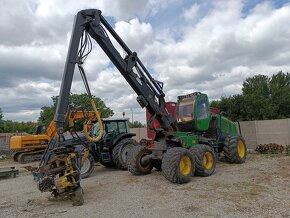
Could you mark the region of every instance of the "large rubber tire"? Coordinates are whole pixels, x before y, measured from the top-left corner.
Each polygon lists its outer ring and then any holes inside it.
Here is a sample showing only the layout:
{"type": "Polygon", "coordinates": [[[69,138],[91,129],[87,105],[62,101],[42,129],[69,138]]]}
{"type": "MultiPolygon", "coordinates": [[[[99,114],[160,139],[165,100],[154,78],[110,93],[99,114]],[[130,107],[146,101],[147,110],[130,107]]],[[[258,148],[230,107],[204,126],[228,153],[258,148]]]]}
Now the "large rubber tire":
{"type": "Polygon", "coordinates": [[[89,154],[88,158],[82,163],[81,172],[81,178],[83,179],[87,178],[91,175],[94,170],[94,168],[95,162],[93,157],[92,154],[89,154]]]}
{"type": "Polygon", "coordinates": [[[223,149],[225,158],[227,162],[236,164],[240,164],[245,162],[247,154],[247,149],[245,141],[243,137],[241,136],[228,136],[225,140],[223,149]]]}
{"type": "Polygon", "coordinates": [[[209,146],[204,144],[197,144],[199,145],[195,145],[189,149],[189,150],[195,158],[195,171],[194,175],[206,177],[207,176],[209,176],[214,173],[214,172],[216,168],[216,155],[212,147],[209,146]]]}
{"type": "Polygon", "coordinates": [[[134,175],[145,175],[150,173],[153,167],[153,165],[151,161],[150,161],[145,165],[141,163],[141,158],[152,153],[151,152],[146,146],[134,146],[129,152],[127,156],[127,158],[128,170],[134,175]]]}
{"type": "Polygon", "coordinates": [[[117,143],[112,152],[113,161],[115,165],[118,169],[125,170],[127,170],[127,157],[128,153],[134,146],[138,145],[137,143],[134,139],[130,138],[125,138],[117,143]]]}
{"type": "Polygon", "coordinates": [[[190,181],[191,177],[194,173],[195,166],[194,165],[194,157],[190,152],[189,150],[185,148],[175,147],[176,148],[171,148],[167,150],[163,156],[162,161],[162,169],[164,177],[171,182],[181,184],[186,183],[190,181]]]}

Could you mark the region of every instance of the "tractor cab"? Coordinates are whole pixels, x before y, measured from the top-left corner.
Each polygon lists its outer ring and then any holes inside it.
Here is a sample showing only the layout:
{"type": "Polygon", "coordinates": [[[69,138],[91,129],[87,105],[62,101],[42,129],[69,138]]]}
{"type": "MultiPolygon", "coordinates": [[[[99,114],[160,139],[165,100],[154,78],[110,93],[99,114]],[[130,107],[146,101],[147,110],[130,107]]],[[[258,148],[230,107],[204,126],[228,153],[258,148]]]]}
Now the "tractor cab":
{"type": "Polygon", "coordinates": [[[211,114],[209,104],[208,96],[199,92],[197,92],[190,94],[186,95],[178,96],[178,100],[176,110],[177,119],[177,123],[179,131],[185,131],[192,132],[192,130],[200,131],[204,131],[208,129],[210,124],[211,116],[211,114]]]}
{"type": "MultiPolygon", "coordinates": [[[[110,118],[103,118],[102,121],[104,128],[103,142],[105,147],[111,147],[112,144],[115,138],[122,134],[128,134],[129,132],[129,128],[128,119],[124,119],[122,118],[118,119],[110,118]]],[[[99,129],[99,124],[95,122],[93,130],[93,135],[98,135],[99,129]]]]}

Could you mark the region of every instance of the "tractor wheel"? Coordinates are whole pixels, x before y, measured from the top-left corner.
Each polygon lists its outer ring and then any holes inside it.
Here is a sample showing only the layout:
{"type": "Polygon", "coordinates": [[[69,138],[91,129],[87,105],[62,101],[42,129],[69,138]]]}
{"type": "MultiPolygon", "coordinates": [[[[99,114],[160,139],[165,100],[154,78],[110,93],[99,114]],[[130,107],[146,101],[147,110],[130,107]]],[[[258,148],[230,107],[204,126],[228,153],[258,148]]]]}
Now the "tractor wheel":
{"type": "Polygon", "coordinates": [[[157,171],[162,171],[162,161],[160,160],[152,160],[153,167],[156,168],[157,171]]]}
{"type": "Polygon", "coordinates": [[[229,136],[225,139],[224,144],[223,150],[224,152],[225,158],[229,163],[233,163],[238,164],[244,163],[247,155],[247,149],[245,141],[243,137],[241,136],[229,136]]]}
{"type": "Polygon", "coordinates": [[[137,143],[134,139],[130,138],[126,138],[117,143],[112,152],[113,160],[113,161],[118,169],[125,170],[127,170],[127,156],[130,149],[131,149],[138,144],[137,143]]]}
{"type": "Polygon", "coordinates": [[[207,145],[203,144],[199,144],[190,148],[189,150],[195,158],[195,175],[202,176],[204,177],[209,176],[214,173],[216,166],[216,156],[214,151],[213,148],[207,145]]]}
{"type": "Polygon", "coordinates": [[[82,161],[81,173],[81,177],[82,179],[87,178],[90,176],[94,169],[95,162],[93,157],[90,153],[89,155],[86,159],[82,161]]]}
{"type": "Polygon", "coordinates": [[[164,177],[170,181],[174,183],[182,184],[185,183],[189,182],[191,177],[194,173],[195,166],[194,165],[194,156],[190,153],[188,149],[184,148],[176,147],[175,148],[171,148],[167,150],[162,159],[162,169],[164,177]]]}
{"type": "Polygon", "coordinates": [[[151,154],[151,152],[147,147],[143,146],[134,146],[129,152],[127,157],[128,169],[133,175],[145,175],[150,173],[153,167],[153,165],[151,161],[149,159],[147,163],[142,163],[142,158],[147,155],[151,154]]]}

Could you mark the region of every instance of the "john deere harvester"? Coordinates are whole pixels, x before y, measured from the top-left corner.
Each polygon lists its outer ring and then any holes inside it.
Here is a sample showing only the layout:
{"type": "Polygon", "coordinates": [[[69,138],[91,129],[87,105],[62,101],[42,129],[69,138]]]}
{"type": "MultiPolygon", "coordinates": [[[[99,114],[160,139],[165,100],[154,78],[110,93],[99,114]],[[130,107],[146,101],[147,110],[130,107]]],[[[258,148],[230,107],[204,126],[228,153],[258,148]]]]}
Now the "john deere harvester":
{"type": "MultiPolygon", "coordinates": [[[[152,140],[147,147],[133,148],[128,157],[128,169],[132,174],[137,175],[148,174],[153,167],[163,171],[163,175],[170,181],[176,183],[184,183],[189,181],[191,176],[195,175],[202,176],[210,176],[215,170],[218,153],[223,153],[226,162],[239,164],[245,162],[247,151],[245,141],[240,134],[240,130],[235,123],[224,117],[216,110],[211,109],[209,105],[208,95],[198,92],[190,94],[179,96],[175,108],[175,114],[170,115],[175,121],[175,129],[173,129],[174,134],[170,138],[170,140],[166,140],[167,149],[162,148],[159,138],[153,135],[152,140]]],[[[155,119],[153,127],[149,127],[149,129],[159,128],[160,124],[155,119]]]]}
{"type": "Polygon", "coordinates": [[[178,131],[174,134],[182,140],[184,147],[188,148],[195,158],[195,175],[204,176],[209,176],[214,172],[216,163],[216,153],[223,152],[226,160],[230,163],[240,164],[245,162],[247,151],[245,141],[240,134],[240,130],[235,123],[224,117],[215,111],[210,110],[208,96],[199,92],[197,92],[187,95],[178,96],[178,99],[176,111],[178,131]]]}

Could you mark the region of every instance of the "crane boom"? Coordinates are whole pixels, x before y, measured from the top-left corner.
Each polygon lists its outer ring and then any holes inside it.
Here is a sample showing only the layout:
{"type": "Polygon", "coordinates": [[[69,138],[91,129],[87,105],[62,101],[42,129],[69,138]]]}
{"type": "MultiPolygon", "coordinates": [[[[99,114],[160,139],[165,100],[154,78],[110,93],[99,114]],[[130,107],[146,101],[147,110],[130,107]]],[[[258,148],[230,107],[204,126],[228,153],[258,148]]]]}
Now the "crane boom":
{"type": "Polygon", "coordinates": [[[68,106],[68,99],[70,92],[75,66],[77,63],[81,71],[83,71],[82,64],[84,59],[88,54],[84,55],[83,47],[89,42],[88,35],[96,41],[135,92],[138,95],[137,100],[142,108],[146,107],[149,112],[160,122],[162,131],[169,131],[174,123],[169,116],[165,108],[165,95],[162,89],[164,83],[154,80],[138,57],[136,52],[132,52],[102,15],[100,10],[94,9],[86,9],[78,12],[75,18],[71,39],[64,71],[57,109],[55,115],[55,120],[56,128],[59,133],[62,133],[64,124],[66,120],[65,114],[66,114],[68,106]],[[111,41],[106,31],[106,29],[126,53],[125,59],[122,57],[111,41]],[[86,37],[84,41],[82,37],[86,37]]]}

